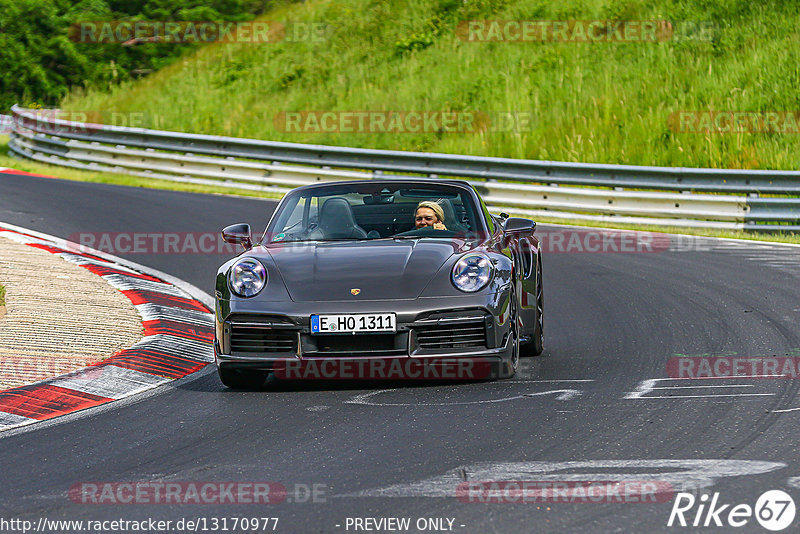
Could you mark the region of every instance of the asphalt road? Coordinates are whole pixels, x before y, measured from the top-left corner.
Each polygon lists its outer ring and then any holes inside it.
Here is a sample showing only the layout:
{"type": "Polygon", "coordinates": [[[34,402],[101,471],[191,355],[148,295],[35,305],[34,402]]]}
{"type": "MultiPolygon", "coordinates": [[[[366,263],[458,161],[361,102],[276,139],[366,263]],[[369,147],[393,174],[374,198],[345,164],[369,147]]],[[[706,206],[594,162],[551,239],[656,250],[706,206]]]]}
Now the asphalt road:
{"type": "MultiPolygon", "coordinates": [[[[800,356],[800,251],[775,247],[755,247],[688,239],[678,249],[647,253],[548,253],[544,258],[546,326],[544,355],[524,361],[516,378],[511,381],[417,385],[390,383],[268,385],[263,391],[237,392],[224,389],[215,374],[208,371],[145,395],[53,424],[0,436],[0,522],[13,520],[172,520],[172,533],[181,518],[206,520],[197,531],[214,532],[212,521],[235,518],[279,517],[276,532],[364,532],[375,523],[356,523],[355,518],[410,518],[409,530],[374,529],[379,532],[435,531],[438,523],[416,523],[424,518],[446,518],[439,529],[465,533],[730,531],[727,508],[719,517],[725,528],[703,527],[707,515],[700,514],[698,527],[667,526],[679,490],[695,492],[699,502],[684,514],[690,525],[699,510],[700,496],[718,494],[719,504],[754,504],[765,490],[784,489],[800,505],[800,408],[800,403],[797,379],[738,378],[671,380],[667,364],[675,355],[800,356]],[[69,498],[69,489],[79,483],[207,482],[278,482],[289,490],[289,498],[277,504],[92,504],[69,498]],[[673,489],[662,502],[591,503],[485,502],[455,497],[459,483],[486,480],[568,482],[622,480],[652,481],[673,489]],[[315,497],[304,490],[316,486],[315,497]]],[[[66,238],[80,232],[215,232],[233,222],[247,222],[262,231],[274,202],[0,175],[0,220],[66,238]]],[[[118,254],[169,273],[211,292],[214,271],[228,254],[118,254]]],[[[737,532],[766,532],[752,516],[737,532]]],[[[799,532],[800,518],[784,531],[799,532]]],[[[273,532],[270,526],[238,531],[273,532]]]]}

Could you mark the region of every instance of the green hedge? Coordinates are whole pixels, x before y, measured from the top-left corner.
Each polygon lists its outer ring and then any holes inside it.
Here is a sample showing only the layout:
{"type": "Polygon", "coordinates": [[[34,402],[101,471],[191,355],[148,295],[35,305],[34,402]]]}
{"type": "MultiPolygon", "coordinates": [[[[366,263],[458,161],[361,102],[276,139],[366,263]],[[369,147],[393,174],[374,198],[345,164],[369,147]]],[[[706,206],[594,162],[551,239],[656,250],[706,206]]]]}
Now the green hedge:
{"type": "Polygon", "coordinates": [[[0,112],[6,112],[14,102],[45,107],[57,105],[72,87],[91,87],[105,89],[118,82],[137,78],[171,63],[195,45],[183,44],[151,43],[139,46],[124,46],[117,44],[80,43],[70,39],[69,30],[71,24],[87,21],[240,21],[249,20],[273,6],[275,1],[216,0],[0,0],[0,112]]]}

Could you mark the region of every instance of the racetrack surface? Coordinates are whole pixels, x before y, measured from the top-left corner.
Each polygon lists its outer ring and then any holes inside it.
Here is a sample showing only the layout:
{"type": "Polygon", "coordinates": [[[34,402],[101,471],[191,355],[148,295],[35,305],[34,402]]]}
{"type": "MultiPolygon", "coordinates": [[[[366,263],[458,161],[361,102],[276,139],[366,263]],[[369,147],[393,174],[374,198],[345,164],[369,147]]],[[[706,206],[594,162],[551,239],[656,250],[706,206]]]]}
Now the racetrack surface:
{"type": "MultiPolygon", "coordinates": [[[[657,503],[477,503],[456,498],[458,483],[477,480],[556,481],[650,480],[701,494],[719,492],[720,503],[753,505],[764,491],[781,488],[800,502],[799,410],[800,406],[798,380],[753,378],[671,381],[666,366],[674,355],[800,356],[800,249],[686,238],[682,250],[645,253],[545,253],[545,354],[522,362],[521,372],[511,381],[411,385],[393,382],[272,384],[257,392],[227,391],[209,369],[140,397],[27,431],[0,434],[0,517],[30,520],[195,519],[246,517],[279,517],[276,532],[355,532],[347,518],[409,517],[415,533],[418,518],[450,518],[453,532],[635,532],[716,531],[712,528],[666,527],[675,497],[657,503]],[[88,504],[69,499],[71,486],[83,482],[205,482],[278,482],[290,490],[289,498],[280,504],[88,504]],[[292,489],[315,485],[325,494],[305,503],[292,489]]],[[[66,238],[77,232],[216,232],[233,222],[249,222],[259,234],[276,203],[244,198],[199,195],[2,174],[0,178],[0,220],[66,238]]],[[[124,257],[174,275],[212,293],[213,275],[226,254],[120,254],[124,257]]],[[[753,518],[736,532],[765,532],[753,518]]],[[[685,517],[694,521],[696,506],[685,517]]],[[[796,532],[799,519],[786,532],[796,532]]]]}

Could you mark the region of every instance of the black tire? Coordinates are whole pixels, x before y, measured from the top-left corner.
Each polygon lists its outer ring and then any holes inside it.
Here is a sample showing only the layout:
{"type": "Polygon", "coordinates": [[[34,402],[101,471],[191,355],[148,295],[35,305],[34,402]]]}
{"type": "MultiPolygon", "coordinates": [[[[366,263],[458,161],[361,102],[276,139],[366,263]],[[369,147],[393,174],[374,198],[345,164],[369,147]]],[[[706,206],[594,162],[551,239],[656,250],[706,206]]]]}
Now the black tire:
{"type": "Polygon", "coordinates": [[[233,389],[256,389],[264,385],[265,378],[265,374],[258,371],[247,371],[226,369],[218,368],[218,374],[221,381],[226,387],[233,389]]]}
{"type": "Polygon", "coordinates": [[[511,293],[510,309],[509,313],[510,329],[509,335],[511,336],[512,352],[511,359],[508,365],[501,363],[501,372],[499,378],[503,379],[507,379],[511,378],[515,375],[519,365],[520,351],[521,353],[518,316],[518,309],[516,297],[516,293],[513,289],[511,293]]]}
{"type": "Polygon", "coordinates": [[[536,322],[533,335],[522,347],[523,354],[526,356],[537,356],[542,354],[544,346],[543,333],[543,286],[541,260],[537,255],[537,278],[536,299],[537,303],[536,310],[536,322]]]}

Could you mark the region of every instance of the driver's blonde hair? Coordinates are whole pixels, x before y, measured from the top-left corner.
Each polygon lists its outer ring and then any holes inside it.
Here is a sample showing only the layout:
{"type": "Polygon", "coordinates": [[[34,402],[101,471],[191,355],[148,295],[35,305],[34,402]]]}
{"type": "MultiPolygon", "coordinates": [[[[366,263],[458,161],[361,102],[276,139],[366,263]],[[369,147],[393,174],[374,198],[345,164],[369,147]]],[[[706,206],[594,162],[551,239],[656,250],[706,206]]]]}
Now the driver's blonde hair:
{"type": "Polygon", "coordinates": [[[442,207],[439,203],[432,201],[424,200],[419,203],[415,211],[415,216],[417,211],[421,208],[428,208],[432,210],[438,218],[438,222],[445,222],[444,217],[445,219],[444,212],[442,207]]]}

